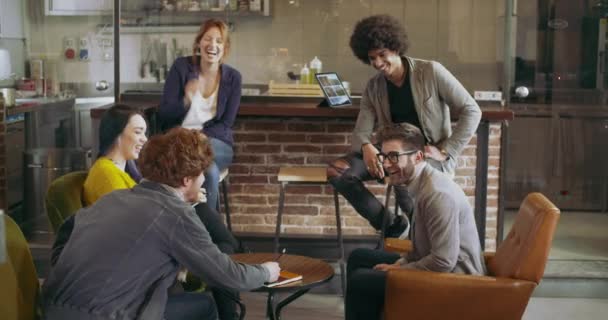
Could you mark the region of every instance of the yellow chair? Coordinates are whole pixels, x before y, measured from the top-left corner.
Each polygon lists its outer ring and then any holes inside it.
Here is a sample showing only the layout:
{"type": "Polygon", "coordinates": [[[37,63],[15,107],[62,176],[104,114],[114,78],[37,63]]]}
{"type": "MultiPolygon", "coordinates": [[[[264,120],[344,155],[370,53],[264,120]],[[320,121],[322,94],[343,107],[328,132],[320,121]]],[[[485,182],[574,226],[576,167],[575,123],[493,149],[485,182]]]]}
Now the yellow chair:
{"type": "Polygon", "coordinates": [[[23,234],[15,222],[9,217],[4,214],[4,219],[6,238],[7,254],[6,261],[0,265],[0,315],[3,320],[27,320],[39,318],[40,314],[38,306],[39,292],[39,284],[35,268],[28,244],[23,234]]]}
{"type": "Polygon", "coordinates": [[[47,215],[54,233],[56,234],[62,224],[68,217],[72,215],[78,210],[83,207],[83,202],[82,198],[83,194],[83,186],[88,173],[85,171],[75,171],[62,176],[54,180],[49,187],[45,200],[47,215]]]}
{"type": "Polygon", "coordinates": [[[410,270],[392,270],[388,272],[385,304],[384,306],[385,320],[397,320],[405,317],[415,319],[444,319],[448,318],[474,320],[491,319],[521,319],[533,290],[541,282],[560,212],[558,208],[540,193],[531,193],[524,200],[507,237],[498,248],[495,254],[486,256],[486,264],[488,268],[488,276],[478,276],[410,270]]]}

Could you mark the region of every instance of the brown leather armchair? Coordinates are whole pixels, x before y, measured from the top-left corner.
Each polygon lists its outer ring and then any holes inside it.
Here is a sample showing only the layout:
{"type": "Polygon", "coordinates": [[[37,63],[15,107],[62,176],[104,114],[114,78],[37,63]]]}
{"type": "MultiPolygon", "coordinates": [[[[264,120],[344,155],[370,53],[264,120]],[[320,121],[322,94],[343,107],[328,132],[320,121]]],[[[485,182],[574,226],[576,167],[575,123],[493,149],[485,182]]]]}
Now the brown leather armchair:
{"type": "Polygon", "coordinates": [[[510,232],[494,254],[486,255],[487,276],[478,276],[410,270],[392,270],[388,272],[384,315],[385,320],[410,319],[465,319],[469,320],[484,319],[521,319],[533,290],[539,283],[543,275],[560,212],[546,197],[539,193],[531,193],[523,201],[510,232]]]}

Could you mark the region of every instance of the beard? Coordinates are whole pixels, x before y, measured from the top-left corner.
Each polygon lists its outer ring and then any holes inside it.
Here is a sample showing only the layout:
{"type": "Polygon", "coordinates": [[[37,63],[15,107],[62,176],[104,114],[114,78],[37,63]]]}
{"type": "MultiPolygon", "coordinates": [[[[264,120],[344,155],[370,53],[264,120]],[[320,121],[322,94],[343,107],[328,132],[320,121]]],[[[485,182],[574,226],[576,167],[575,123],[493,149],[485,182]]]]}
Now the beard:
{"type": "Polygon", "coordinates": [[[403,184],[408,185],[412,181],[414,174],[415,170],[415,166],[412,164],[410,164],[400,170],[398,174],[394,174],[390,176],[390,182],[388,182],[392,185],[401,185],[403,184]]]}

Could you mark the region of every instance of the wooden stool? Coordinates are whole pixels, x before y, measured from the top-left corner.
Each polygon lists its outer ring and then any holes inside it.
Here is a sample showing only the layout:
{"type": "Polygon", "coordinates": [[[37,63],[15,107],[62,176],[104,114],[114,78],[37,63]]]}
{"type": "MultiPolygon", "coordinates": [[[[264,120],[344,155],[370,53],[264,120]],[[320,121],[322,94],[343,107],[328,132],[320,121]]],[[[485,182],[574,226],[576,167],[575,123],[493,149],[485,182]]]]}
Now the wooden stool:
{"type": "MultiPolygon", "coordinates": [[[[282,220],[282,216],[284,207],[285,189],[288,184],[326,184],[328,181],[325,167],[281,167],[278,174],[278,180],[280,183],[280,189],[278,209],[276,227],[274,239],[274,251],[276,254],[279,250],[279,244],[282,220]]],[[[340,215],[338,192],[334,189],[334,198],[337,234],[337,243],[339,251],[339,258],[338,262],[341,270],[341,284],[344,295],[345,292],[345,277],[344,248],[340,215]]]]}
{"type": "MultiPolygon", "coordinates": [[[[220,177],[219,179],[221,187],[222,197],[224,201],[224,206],[225,210],[226,220],[227,227],[229,231],[232,231],[230,215],[229,203],[228,198],[228,188],[226,179],[229,173],[228,167],[220,172],[220,177]]],[[[220,201],[218,201],[217,204],[217,211],[220,212],[220,201]]]]}

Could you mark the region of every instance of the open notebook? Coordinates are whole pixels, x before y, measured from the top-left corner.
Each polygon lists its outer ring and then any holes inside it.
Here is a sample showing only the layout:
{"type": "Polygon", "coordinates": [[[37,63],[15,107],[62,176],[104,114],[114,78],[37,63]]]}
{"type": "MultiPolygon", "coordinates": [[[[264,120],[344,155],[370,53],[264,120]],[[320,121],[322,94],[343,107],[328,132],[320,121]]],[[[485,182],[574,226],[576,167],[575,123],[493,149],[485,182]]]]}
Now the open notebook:
{"type": "Polygon", "coordinates": [[[274,282],[266,284],[264,286],[269,288],[301,280],[303,278],[302,275],[282,270],[280,273],[278,280],[274,282]]]}

